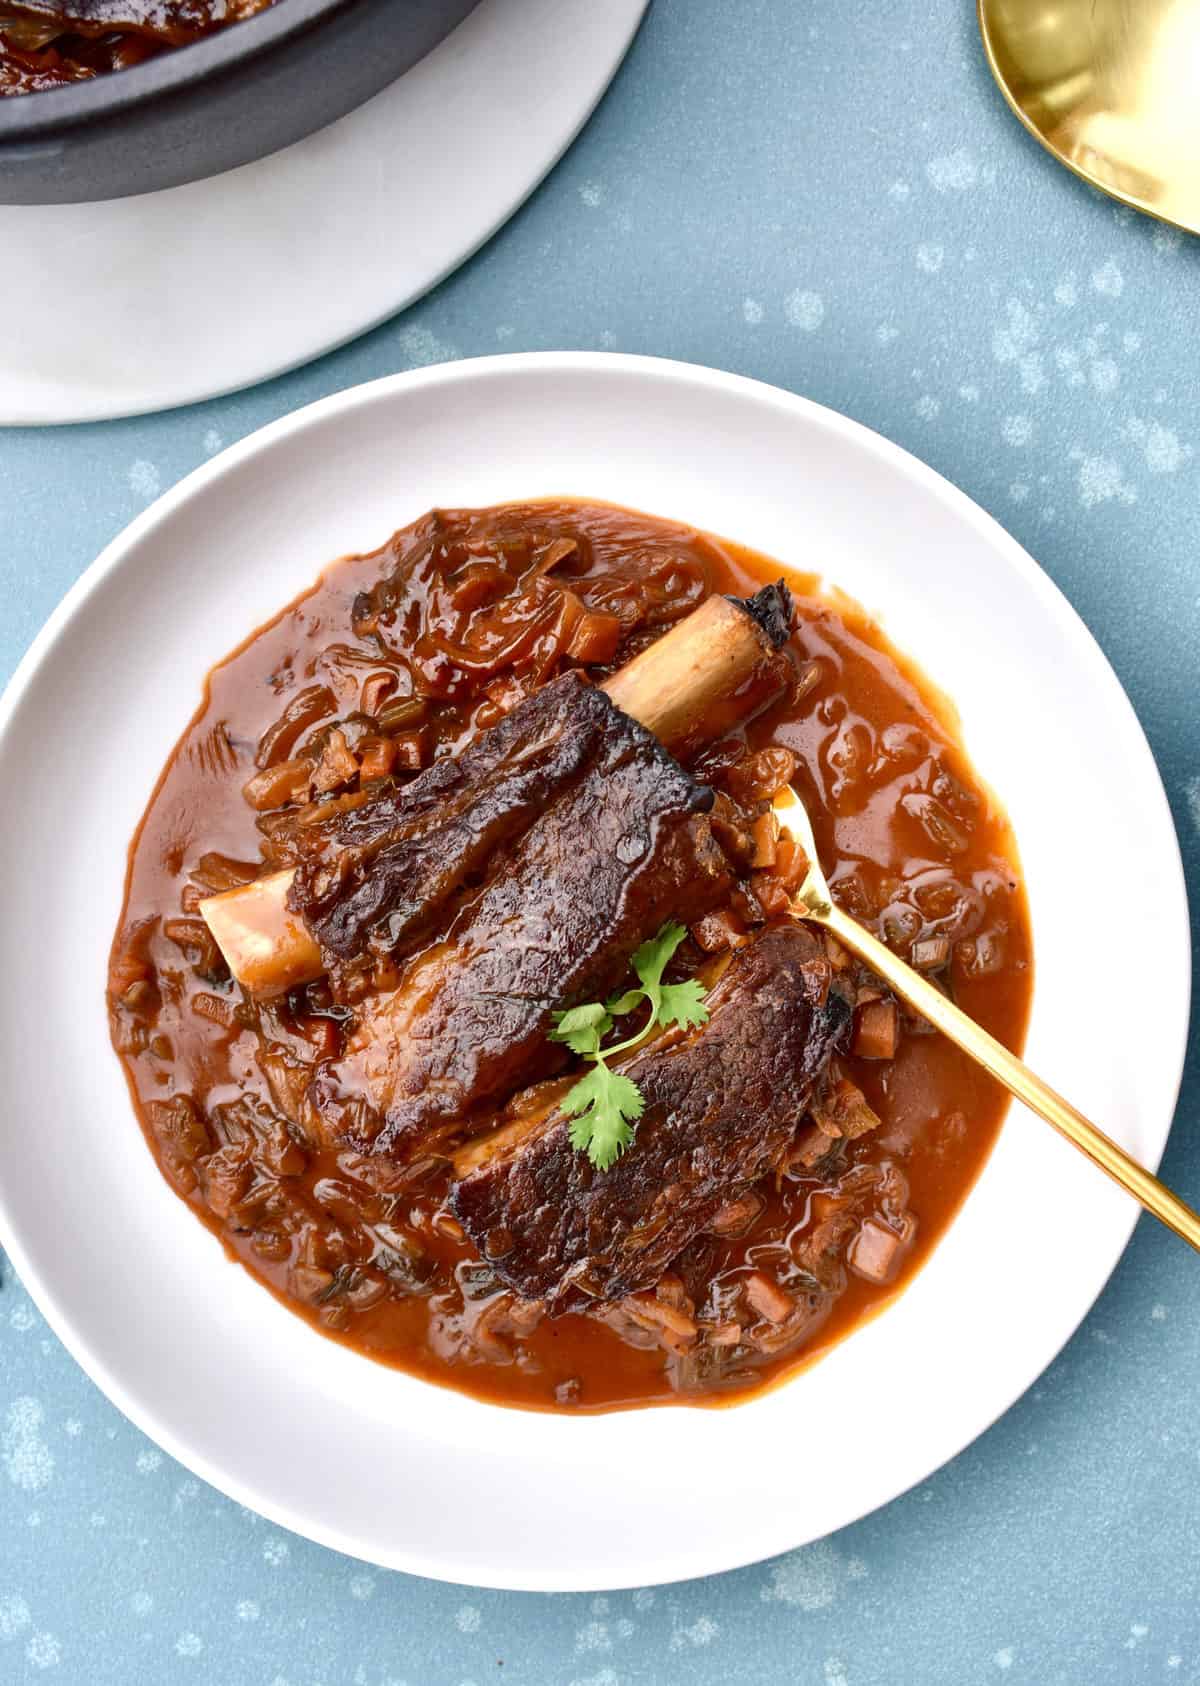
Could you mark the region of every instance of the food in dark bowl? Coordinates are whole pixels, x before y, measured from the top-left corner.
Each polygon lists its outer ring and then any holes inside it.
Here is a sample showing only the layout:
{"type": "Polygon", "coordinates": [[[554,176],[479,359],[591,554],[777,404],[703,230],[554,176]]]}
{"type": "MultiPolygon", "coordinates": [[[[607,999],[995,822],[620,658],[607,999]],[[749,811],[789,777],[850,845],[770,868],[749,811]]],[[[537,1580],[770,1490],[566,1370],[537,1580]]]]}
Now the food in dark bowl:
{"type": "Polygon", "coordinates": [[[0,203],[30,204],[110,199],[182,185],[266,156],[347,115],[419,62],[473,11],[477,0],[0,0],[0,203]]]}
{"type": "Polygon", "coordinates": [[[277,0],[0,0],[0,96],[38,92],[134,66],[167,50],[189,45],[205,36],[266,9],[277,0]]]}
{"type": "Polygon", "coordinates": [[[772,799],[790,781],[803,793],[836,898],[1010,1045],[1020,1044],[1031,995],[1030,934],[1013,842],[1004,817],[965,759],[943,703],[857,608],[759,556],[691,529],[604,505],[558,502],[429,514],[371,555],[346,559],[211,673],[204,703],[166,766],[134,842],[108,984],[112,1031],[148,1141],[167,1180],[244,1266],[319,1330],[382,1361],[497,1403],[577,1410],[739,1398],[818,1354],[899,1291],[943,1232],[995,1141],[1005,1099],[969,1060],[915,1019],[836,943],[796,914],[804,860],[773,820],[772,799]]]}

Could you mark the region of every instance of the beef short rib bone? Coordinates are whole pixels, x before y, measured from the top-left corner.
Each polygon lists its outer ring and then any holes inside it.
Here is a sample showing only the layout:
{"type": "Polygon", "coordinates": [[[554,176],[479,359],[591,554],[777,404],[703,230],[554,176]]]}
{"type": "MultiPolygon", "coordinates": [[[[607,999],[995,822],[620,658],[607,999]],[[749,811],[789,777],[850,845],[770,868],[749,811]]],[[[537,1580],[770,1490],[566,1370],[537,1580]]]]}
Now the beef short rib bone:
{"type": "MultiPolygon", "coordinates": [[[[342,1060],[321,1069],[309,1093],[326,1137],[404,1158],[436,1146],[441,1135],[479,1128],[516,1089],[563,1066],[566,1051],[547,1041],[554,1009],[605,996],[622,982],[633,950],[668,919],[700,916],[728,896],[730,871],[705,817],[713,793],[690,776],[648,731],[575,672],[568,672],[544,687],[474,745],[481,757],[499,744],[504,752],[471,783],[463,834],[465,840],[498,836],[486,853],[484,883],[471,882],[433,931],[446,933],[410,959],[394,989],[365,1001],[342,1060]]],[[[385,906],[383,942],[393,918],[405,927],[424,918],[420,897],[424,874],[439,893],[448,871],[441,851],[421,836],[397,841],[362,881],[368,892],[394,864],[396,893],[385,906]]],[[[360,941],[363,929],[356,916],[342,922],[317,897],[309,924],[322,935],[326,910],[337,941],[360,941]]],[[[292,895],[307,896],[313,876],[302,862],[292,895]]]]}
{"type": "Polygon", "coordinates": [[[789,920],[736,953],[708,999],[711,1016],[705,1028],[641,1053],[623,1068],[646,1097],[635,1148],[602,1173],[570,1145],[568,1120],[555,1108],[539,1120],[499,1132],[492,1157],[485,1137],[460,1158],[479,1165],[452,1187],[449,1206],[496,1275],[523,1297],[544,1300],[555,1313],[649,1289],[679,1252],[707,1228],[720,1209],[743,1193],[777,1161],[808,1107],[815,1084],[831,1055],[844,1047],[851,1020],[850,1004],[836,988],[823,944],[807,927],[789,920]]]}
{"type": "MultiPolygon", "coordinates": [[[[713,596],[605,682],[604,689],[618,708],[652,732],[669,749],[682,756],[764,705],[778,691],[780,680],[775,654],[789,635],[792,609],[790,595],[782,581],[745,600],[713,596]]],[[[247,991],[265,998],[319,977],[327,965],[313,931],[327,944],[335,933],[328,919],[309,927],[310,907],[293,895],[293,871],[289,868],[204,900],[199,907],[235,978],[247,991]]],[[[375,892],[367,886],[371,870],[385,852],[376,845],[381,834],[396,838],[407,827],[432,831],[426,822],[431,806],[452,796],[458,801],[468,781],[454,778],[455,763],[446,758],[397,792],[388,792],[358,811],[345,829],[347,854],[333,871],[344,887],[353,877],[360,908],[373,900],[379,908],[388,900],[382,882],[375,892]]],[[[477,740],[458,760],[488,761],[487,741],[510,724],[538,700],[536,694],[477,740]]],[[[328,903],[332,883],[326,878],[320,899],[328,903]]],[[[392,856],[391,875],[395,879],[400,867],[392,856]]]]}

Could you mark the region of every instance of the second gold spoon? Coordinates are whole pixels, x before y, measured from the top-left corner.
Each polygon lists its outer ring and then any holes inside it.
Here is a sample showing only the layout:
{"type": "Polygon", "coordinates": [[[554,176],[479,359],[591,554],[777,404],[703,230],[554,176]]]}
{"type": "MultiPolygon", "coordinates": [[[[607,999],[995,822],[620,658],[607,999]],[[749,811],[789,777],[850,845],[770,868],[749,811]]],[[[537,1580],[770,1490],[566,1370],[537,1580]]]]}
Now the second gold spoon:
{"type": "Polygon", "coordinates": [[[905,1002],[991,1074],[1029,1108],[1041,1116],[1169,1228],[1200,1252],[1200,1217],[1180,1199],[939,990],[835,904],[819,863],[808,813],[796,791],[787,787],[777,795],[774,806],[779,823],[806,855],[808,872],[796,896],[805,917],[829,930],[845,948],[854,953],[905,1002]]]}

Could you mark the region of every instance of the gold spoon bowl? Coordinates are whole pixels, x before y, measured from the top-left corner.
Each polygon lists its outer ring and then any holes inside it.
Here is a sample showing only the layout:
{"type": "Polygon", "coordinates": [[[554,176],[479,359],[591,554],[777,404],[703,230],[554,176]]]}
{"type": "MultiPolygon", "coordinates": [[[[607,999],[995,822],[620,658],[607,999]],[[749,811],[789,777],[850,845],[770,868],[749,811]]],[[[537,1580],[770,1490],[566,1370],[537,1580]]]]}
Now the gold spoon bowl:
{"type": "Polygon", "coordinates": [[[796,896],[796,914],[829,930],[845,948],[854,953],[908,1005],[954,1043],[1061,1134],[1169,1228],[1200,1252],[1200,1217],[1179,1198],[926,979],[835,904],[820,866],[809,816],[798,794],[788,785],[776,795],[774,806],[780,825],[804,852],[809,868],[796,896]]]}
{"type": "Polygon", "coordinates": [[[1035,138],[1072,171],[1116,199],[1190,231],[1200,233],[1200,0],[978,0],[979,21],[989,65],[1009,105],[1035,138]]]}

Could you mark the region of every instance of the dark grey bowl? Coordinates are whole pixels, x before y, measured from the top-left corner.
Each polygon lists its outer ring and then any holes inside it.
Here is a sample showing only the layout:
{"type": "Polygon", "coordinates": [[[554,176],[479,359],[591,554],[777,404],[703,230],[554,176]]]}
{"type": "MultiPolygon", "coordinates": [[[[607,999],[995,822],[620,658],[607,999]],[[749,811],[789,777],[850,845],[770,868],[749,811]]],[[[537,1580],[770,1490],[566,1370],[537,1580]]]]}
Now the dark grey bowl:
{"type": "Polygon", "coordinates": [[[61,89],[0,99],[0,204],[41,204],[110,199],[162,189],[217,174],[283,148],[353,110],[418,62],[473,9],[478,0],[279,0],[274,7],[209,38],[130,69],[61,89]]]}

